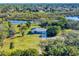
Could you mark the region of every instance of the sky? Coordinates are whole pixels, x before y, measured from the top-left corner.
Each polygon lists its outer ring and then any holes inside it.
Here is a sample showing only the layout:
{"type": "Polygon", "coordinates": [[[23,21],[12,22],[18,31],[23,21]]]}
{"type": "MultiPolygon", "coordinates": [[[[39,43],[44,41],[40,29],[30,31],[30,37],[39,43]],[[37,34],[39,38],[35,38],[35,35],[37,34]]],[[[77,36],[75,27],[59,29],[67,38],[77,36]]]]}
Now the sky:
{"type": "Polygon", "coordinates": [[[79,3],[79,0],[1,0],[0,3],[79,3]]]}

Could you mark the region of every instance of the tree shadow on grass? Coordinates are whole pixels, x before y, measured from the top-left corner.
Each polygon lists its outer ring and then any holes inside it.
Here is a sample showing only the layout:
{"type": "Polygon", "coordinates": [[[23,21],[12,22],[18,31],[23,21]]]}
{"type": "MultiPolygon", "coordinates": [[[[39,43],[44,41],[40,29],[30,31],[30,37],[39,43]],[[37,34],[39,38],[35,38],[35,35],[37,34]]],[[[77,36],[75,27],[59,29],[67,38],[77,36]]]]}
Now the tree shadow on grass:
{"type": "Polygon", "coordinates": [[[27,34],[28,35],[32,35],[33,34],[30,30],[27,34]]]}

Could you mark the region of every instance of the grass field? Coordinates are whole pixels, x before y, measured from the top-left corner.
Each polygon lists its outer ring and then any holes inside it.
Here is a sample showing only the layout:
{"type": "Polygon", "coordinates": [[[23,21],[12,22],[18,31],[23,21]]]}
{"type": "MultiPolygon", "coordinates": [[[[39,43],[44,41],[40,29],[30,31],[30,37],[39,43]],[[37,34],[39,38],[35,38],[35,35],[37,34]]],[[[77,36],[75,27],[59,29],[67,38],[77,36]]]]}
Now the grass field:
{"type": "MultiPolygon", "coordinates": [[[[39,46],[41,39],[40,40],[39,35],[36,34],[30,35],[27,34],[32,28],[40,27],[39,26],[32,24],[32,26],[30,28],[26,29],[26,34],[27,35],[21,36],[21,34],[15,34],[13,38],[8,38],[4,39],[3,44],[4,42],[3,48],[0,47],[0,51],[4,51],[6,55],[11,53],[12,52],[14,51],[12,50],[19,49],[23,50],[26,49],[33,48],[39,50],[40,50],[40,46],[39,46]],[[13,43],[14,48],[12,49],[10,49],[10,42],[14,42],[13,43]]],[[[13,28],[17,31],[15,32],[19,32],[18,27],[17,29],[17,25],[14,25],[13,28]]]]}
{"type": "Polygon", "coordinates": [[[22,49],[33,48],[38,49],[39,47],[40,40],[37,35],[25,35],[27,36],[20,37],[16,37],[12,39],[9,38],[4,40],[4,45],[2,49],[9,49],[9,45],[11,41],[12,42],[14,43],[14,48],[22,49]]]}

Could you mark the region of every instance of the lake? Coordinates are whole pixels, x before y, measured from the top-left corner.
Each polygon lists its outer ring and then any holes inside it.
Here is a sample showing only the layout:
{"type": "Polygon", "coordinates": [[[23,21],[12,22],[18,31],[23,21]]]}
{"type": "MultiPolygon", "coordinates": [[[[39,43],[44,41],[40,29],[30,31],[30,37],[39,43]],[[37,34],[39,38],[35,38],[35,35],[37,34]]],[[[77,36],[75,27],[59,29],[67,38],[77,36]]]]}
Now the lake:
{"type": "Polygon", "coordinates": [[[32,21],[30,20],[7,20],[13,24],[24,24],[28,22],[28,21],[32,23],[32,21]]]}
{"type": "Polygon", "coordinates": [[[79,16],[66,16],[65,18],[69,20],[72,20],[79,21],[79,16]]]}
{"type": "MultiPolygon", "coordinates": [[[[7,20],[13,24],[24,24],[28,21],[30,21],[32,23],[34,22],[31,20],[7,20]]],[[[79,21],[79,16],[65,16],[66,19],[71,20],[79,21]]]]}

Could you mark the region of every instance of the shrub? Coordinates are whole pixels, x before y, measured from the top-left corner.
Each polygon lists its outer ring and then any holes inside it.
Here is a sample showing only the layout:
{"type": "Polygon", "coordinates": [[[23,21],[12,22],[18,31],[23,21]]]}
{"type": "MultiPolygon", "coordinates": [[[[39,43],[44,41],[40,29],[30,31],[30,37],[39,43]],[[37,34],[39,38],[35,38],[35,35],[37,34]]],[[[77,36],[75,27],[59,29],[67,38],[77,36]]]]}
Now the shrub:
{"type": "Polygon", "coordinates": [[[61,30],[60,26],[52,26],[48,28],[47,31],[47,36],[50,37],[56,36],[61,30]]]}
{"type": "Polygon", "coordinates": [[[38,51],[35,49],[30,49],[20,50],[18,49],[11,54],[11,55],[18,56],[35,56],[39,55],[38,51]]]}
{"type": "Polygon", "coordinates": [[[43,51],[44,49],[43,53],[44,52],[43,54],[46,56],[51,56],[49,55],[58,56],[74,56],[79,55],[79,49],[75,46],[65,45],[67,44],[63,43],[65,42],[59,39],[55,39],[57,40],[48,40],[48,45],[46,46],[44,46],[43,51]]]}
{"type": "Polygon", "coordinates": [[[78,21],[74,21],[70,20],[65,24],[65,28],[69,29],[78,30],[79,30],[79,22],[78,21]]]}

